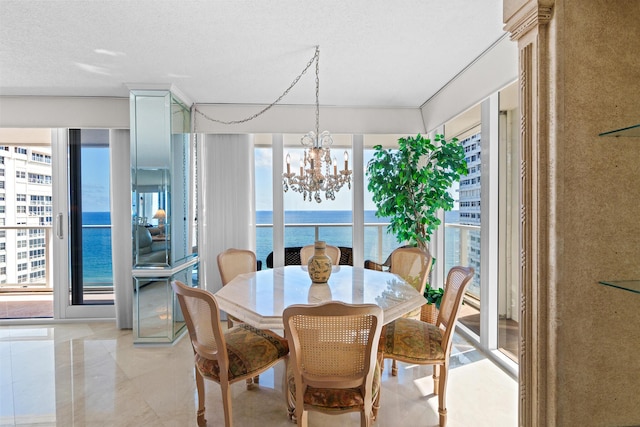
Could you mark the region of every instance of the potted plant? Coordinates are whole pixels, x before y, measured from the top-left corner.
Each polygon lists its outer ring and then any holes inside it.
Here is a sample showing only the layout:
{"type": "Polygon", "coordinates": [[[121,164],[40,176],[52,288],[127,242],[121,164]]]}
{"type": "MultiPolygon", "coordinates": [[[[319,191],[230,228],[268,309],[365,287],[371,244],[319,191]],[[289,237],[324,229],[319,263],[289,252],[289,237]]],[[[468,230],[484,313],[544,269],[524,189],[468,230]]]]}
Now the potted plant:
{"type": "Polygon", "coordinates": [[[432,288],[428,283],[425,289],[424,296],[428,302],[421,307],[420,319],[425,322],[435,324],[437,320],[439,310],[441,301],[444,294],[444,289],[440,288],[432,288]]]}
{"type": "MultiPolygon", "coordinates": [[[[398,149],[385,149],[380,145],[374,146],[374,155],[367,165],[366,172],[369,179],[368,188],[373,194],[373,200],[377,208],[376,216],[389,218],[388,232],[394,234],[400,243],[407,242],[426,251],[432,233],[442,224],[438,216],[440,209],[447,211],[454,207],[454,200],[450,192],[452,185],[468,172],[464,148],[455,138],[448,141],[441,135],[435,135],[433,142],[419,134],[415,137],[403,137],[398,140],[398,149]]],[[[425,296],[428,301],[431,297],[437,307],[442,296],[442,289],[426,287],[425,296]]]]}
{"type": "Polygon", "coordinates": [[[455,138],[447,142],[442,135],[436,135],[433,142],[419,134],[415,137],[403,137],[398,140],[398,149],[384,149],[381,145],[374,146],[375,152],[365,171],[369,179],[368,188],[373,193],[373,200],[377,208],[376,216],[389,218],[388,231],[394,234],[399,242],[407,242],[426,250],[432,233],[441,223],[438,214],[440,209],[447,211],[454,207],[454,199],[449,192],[454,182],[458,182],[461,176],[467,174],[467,165],[463,146],[455,138]]]}

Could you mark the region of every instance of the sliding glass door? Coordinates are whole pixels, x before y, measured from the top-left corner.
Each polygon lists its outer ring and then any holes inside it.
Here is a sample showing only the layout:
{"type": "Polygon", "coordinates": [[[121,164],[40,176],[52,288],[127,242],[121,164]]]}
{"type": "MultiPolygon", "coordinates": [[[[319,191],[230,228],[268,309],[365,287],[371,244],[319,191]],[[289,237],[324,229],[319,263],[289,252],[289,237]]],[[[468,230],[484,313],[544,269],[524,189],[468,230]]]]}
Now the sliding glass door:
{"type": "Polygon", "coordinates": [[[113,276],[111,254],[111,230],[109,156],[109,130],[58,129],[52,132],[52,144],[54,152],[54,262],[54,312],[56,318],[99,317],[114,317],[113,276]]]}

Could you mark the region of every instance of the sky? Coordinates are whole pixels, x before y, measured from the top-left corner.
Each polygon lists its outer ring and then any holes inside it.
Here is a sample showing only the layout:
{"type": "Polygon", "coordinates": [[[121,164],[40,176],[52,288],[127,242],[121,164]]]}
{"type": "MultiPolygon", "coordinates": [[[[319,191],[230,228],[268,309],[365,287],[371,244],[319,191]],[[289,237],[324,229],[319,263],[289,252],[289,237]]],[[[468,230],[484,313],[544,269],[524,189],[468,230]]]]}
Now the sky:
{"type": "Polygon", "coordinates": [[[84,212],[106,212],[110,211],[109,165],[109,148],[98,146],[83,146],[81,151],[82,155],[81,159],[82,163],[82,203],[84,212]]]}
{"type": "MultiPolygon", "coordinates": [[[[106,212],[110,210],[109,173],[109,156],[107,147],[85,146],[82,151],[83,210],[87,212],[106,212]]],[[[256,206],[256,210],[272,211],[272,152],[270,148],[257,148],[255,152],[256,206]]],[[[328,201],[323,198],[321,203],[304,201],[302,194],[290,190],[284,194],[285,210],[352,210],[352,191],[345,186],[336,195],[336,200],[328,201]]],[[[292,162],[292,168],[299,169],[299,160],[303,150],[291,150],[292,162]]],[[[372,202],[365,184],[365,210],[376,210],[376,205],[372,202]]],[[[364,157],[365,164],[369,161],[372,155],[372,150],[366,150],[364,157]]]]}

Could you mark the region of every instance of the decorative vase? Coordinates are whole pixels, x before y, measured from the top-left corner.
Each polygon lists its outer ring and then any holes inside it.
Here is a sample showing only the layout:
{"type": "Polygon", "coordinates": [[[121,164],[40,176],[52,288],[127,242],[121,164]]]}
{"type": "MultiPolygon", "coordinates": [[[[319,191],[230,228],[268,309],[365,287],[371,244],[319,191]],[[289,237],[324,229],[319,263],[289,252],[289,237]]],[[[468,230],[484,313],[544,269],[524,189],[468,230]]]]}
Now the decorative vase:
{"type": "Polygon", "coordinates": [[[317,304],[327,302],[332,300],[332,294],[330,286],[326,283],[312,283],[309,288],[308,297],[308,304],[317,304]]]}
{"type": "Polygon", "coordinates": [[[332,261],[330,257],[326,255],[326,243],[323,241],[315,241],[314,255],[308,260],[308,273],[313,283],[326,283],[331,275],[332,269],[332,261]]]}

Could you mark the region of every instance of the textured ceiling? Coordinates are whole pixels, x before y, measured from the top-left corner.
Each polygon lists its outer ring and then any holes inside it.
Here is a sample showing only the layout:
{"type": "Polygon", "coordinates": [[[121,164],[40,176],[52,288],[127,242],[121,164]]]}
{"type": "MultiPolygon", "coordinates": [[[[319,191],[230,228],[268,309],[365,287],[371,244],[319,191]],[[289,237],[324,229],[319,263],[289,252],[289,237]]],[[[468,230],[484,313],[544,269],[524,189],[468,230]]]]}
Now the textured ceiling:
{"type": "MultiPolygon", "coordinates": [[[[502,0],[417,0],[397,1],[345,0],[149,1],[0,1],[0,95],[103,96],[128,96],[127,83],[173,84],[193,101],[199,103],[267,104],[273,101],[284,91],[312,57],[315,45],[320,45],[320,101],[322,105],[357,106],[418,107],[502,36],[502,0]]],[[[315,99],[313,66],[283,100],[281,104],[312,104],[315,99]]]]}

